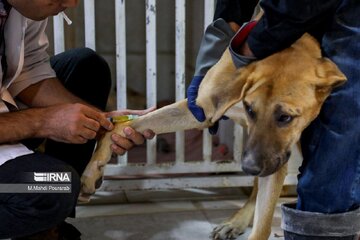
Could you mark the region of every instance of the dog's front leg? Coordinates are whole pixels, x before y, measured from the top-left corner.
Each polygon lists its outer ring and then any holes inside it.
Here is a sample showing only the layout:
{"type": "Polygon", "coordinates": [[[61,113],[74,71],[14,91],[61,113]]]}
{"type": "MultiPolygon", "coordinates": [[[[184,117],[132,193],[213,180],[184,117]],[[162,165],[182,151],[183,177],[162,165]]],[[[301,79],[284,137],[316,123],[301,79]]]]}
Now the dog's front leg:
{"type": "Polygon", "coordinates": [[[263,177],[259,178],[259,186],[257,198],[256,203],[254,221],[252,230],[251,234],[247,240],[267,240],[271,233],[271,229],[272,221],[276,205],[279,198],[287,171],[287,163],[278,170],[278,171],[271,175],[267,177],[263,177]]]}
{"type": "Polygon", "coordinates": [[[170,105],[169,105],[140,117],[132,121],[116,124],[114,130],[106,133],[98,143],[94,153],[81,178],[82,185],[81,194],[79,198],[80,201],[87,201],[89,196],[87,195],[95,193],[95,182],[103,176],[103,167],[107,164],[111,157],[111,150],[110,146],[112,143],[111,136],[114,132],[124,137],[123,129],[128,126],[133,127],[137,132],[142,132],[147,129],[151,129],[156,134],[166,133],[195,128],[202,129],[210,126],[210,121],[200,122],[197,121],[187,107],[187,100],[183,100],[170,105]]]}
{"type": "Polygon", "coordinates": [[[236,239],[240,235],[244,233],[246,228],[250,225],[253,219],[256,202],[257,195],[258,191],[258,178],[256,177],[254,181],[254,185],[251,194],[249,198],[246,202],[244,206],[229,219],[219,225],[213,230],[212,235],[213,240],[217,240],[236,239]]]}

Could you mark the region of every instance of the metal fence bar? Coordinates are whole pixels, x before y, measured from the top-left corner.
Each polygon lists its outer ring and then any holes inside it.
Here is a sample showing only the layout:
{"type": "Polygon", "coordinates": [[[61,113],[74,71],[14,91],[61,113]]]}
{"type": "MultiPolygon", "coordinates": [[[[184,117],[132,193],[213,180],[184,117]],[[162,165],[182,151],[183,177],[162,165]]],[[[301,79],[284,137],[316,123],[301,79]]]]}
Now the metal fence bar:
{"type": "MultiPolygon", "coordinates": [[[[147,96],[147,107],[156,106],[157,96],[156,92],[157,80],[157,68],[156,70],[157,65],[156,30],[156,0],[146,0],[146,79],[147,85],[146,83],[147,90],[146,88],[147,96]]],[[[151,140],[147,140],[147,164],[151,165],[156,163],[156,137],[151,140]]]]}
{"type": "Polygon", "coordinates": [[[94,50],[96,49],[95,32],[95,0],[85,0],[84,3],[84,8],[85,28],[85,46],[94,50]]]}
{"type": "MultiPolygon", "coordinates": [[[[153,190],[158,189],[173,189],[196,188],[228,187],[253,186],[254,178],[253,176],[247,176],[243,174],[239,175],[217,175],[209,177],[182,177],[160,178],[136,179],[125,179],[108,181],[104,181],[100,188],[96,191],[117,192],[130,189],[135,190],[140,190],[149,189],[153,190]]],[[[288,185],[289,179],[289,175],[285,179],[285,185],[288,185]]]]}
{"type": "Polygon", "coordinates": [[[65,51],[65,45],[64,26],[64,22],[63,18],[60,14],[58,15],[53,17],[53,23],[54,41],[54,53],[55,55],[65,51]]]}
{"type": "Polygon", "coordinates": [[[118,165],[114,164],[108,164],[105,169],[104,176],[132,176],[136,175],[140,176],[149,175],[175,174],[182,173],[180,174],[189,173],[189,174],[196,173],[217,173],[228,172],[226,173],[235,172],[241,172],[241,167],[238,163],[234,162],[219,163],[213,162],[205,163],[207,162],[193,162],[189,161],[182,164],[175,164],[170,163],[158,164],[149,166],[145,166],[134,164],[127,164],[129,165],[119,167],[118,165]]]}
{"type": "MultiPolygon", "coordinates": [[[[211,161],[212,145],[212,137],[206,129],[204,129],[203,134],[203,155],[204,161],[209,162],[211,161]]],[[[204,0],[204,31],[208,25],[212,22],[213,18],[214,11],[215,7],[215,1],[213,0],[204,0]]]]}
{"type": "Polygon", "coordinates": [[[204,0],[204,21],[205,29],[213,20],[215,9],[215,0],[204,0]]]}
{"type": "MultiPolygon", "coordinates": [[[[117,109],[127,109],[127,91],[126,93],[127,86],[127,82],[126,59],[126,13],[125,8],[126,10],[125,0],[115,0],[115,12],[116,46],[116,83],[117,89],[116,87],[117,103],[117,109]]],[[[122,156],[118,156],[118,164],[122,165],[126,165],[128,160],[127,153],[122,156]]]]}
{"type": "MultiPolygon", "coordinates": [[[[226,187],[253,186],[254,182],[254,177],[241,174],[223,175],[218,175],[206,177],[183,177],[161,178],[135,179],[125,179],[109,181],[104,181],[101,187],[97,191],[115,192],[119,192],[125,190],[137,190],[152,189],[150,190],[159,189],[173,189],[196,188],[226,187]]],[[[297,174],[288,174],[285,178],[284,185],[295,185],[297,182],[297,174]]]]}
{"type": "MultiPolygon", "coordinates": [[[[176,53],[175,60],[176,70],[175,68],[176,76],[176,102],[185,98],[185,15],[186,5],[185,0],[176,0],[176,4],[175,8],[176,13],[175,22],[175,43],[176,47],[175,52],[176,53]]],[[[183,163],[185,160],[185,138],[184,131],[177,131],[176,134],[176,163],[183,163]]]]}

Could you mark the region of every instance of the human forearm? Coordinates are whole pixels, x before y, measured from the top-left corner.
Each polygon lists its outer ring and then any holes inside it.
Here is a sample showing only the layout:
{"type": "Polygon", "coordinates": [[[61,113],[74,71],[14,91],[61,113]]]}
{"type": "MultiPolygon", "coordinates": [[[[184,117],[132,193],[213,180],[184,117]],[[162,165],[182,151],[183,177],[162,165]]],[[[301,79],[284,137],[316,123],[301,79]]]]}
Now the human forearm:
{"type": "Polygon", "coordinates": [[[104,113],[100,113],[92,108],[85,105],[76,103],[77,104],[62,104],[41,108],[33,108],[21,111],[0,114],[0,143],[2,143],[18,141],[29,138],[49,138],[57,141],[71,143],[84,143],[88,140],[95,138],[101,127],[110,130],[114,127],[106,118],[104,113]]]}
{"type": "Polygon", "coordinates": [[[4,113],[0,114],[0,143],[16,142],[27,138],[38,137],[43,137],[41,132],[41,128],[44,124],[45,116],[44,109],[36,108],[38,109],[32,109],[21,111],[8,113],[4,113]]]}

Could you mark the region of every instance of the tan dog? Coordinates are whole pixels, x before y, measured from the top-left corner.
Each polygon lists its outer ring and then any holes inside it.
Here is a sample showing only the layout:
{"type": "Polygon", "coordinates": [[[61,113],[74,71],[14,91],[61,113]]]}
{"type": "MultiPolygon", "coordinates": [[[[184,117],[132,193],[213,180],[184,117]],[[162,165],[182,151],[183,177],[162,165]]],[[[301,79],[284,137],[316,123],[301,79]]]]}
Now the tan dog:
{"type": "Polygon", "coordinates": [[[140,132],[150,128],[157,134],[195,128],[202,129],[210,126],[224,115],[238,123],[242,123],[244,119],[242,107],[243,103],[246,111],[246,123],[248,127],[248,140],[245,145],[242,160],[242,166],[244,171],[250,174],[260,176],[258,183],[258,190],[255,188],[248,202],[236,215],[215,229],[213,233],[213,239],[229,239],[241,234],[254,218],[253,229],[249,239],[256,240],[268,239],[271,229],[271,223],[275,206],[281,190],[287,169],[286,164],[290,155],[290,148],[299,140],[301,133],[318,114],[324,101],[334,87],[344,82],[346,78],[331,60],[322,57],[319,45],[310,35],[306,34],[290,47],[263,60],[255,62],[243,68],[237,70],[233,64],[229,51],[227,49],[217,64],[209,70],[200,86],[197,100],[197,104],[203,108],[206,116],[206,121],[201,123],[196,120],[188,109],[186,99],[160,109],[132,121],[116,125],[114,130],[105,134],[98,144],[96,150],[81,179],[82,185],[80,200],[86,200],[87,196],[95,192],[95,182],[102,177],[104,167],[111,157],[110,136],[114,132],[123,136],[123,128],[128,125],[140,132]]]}

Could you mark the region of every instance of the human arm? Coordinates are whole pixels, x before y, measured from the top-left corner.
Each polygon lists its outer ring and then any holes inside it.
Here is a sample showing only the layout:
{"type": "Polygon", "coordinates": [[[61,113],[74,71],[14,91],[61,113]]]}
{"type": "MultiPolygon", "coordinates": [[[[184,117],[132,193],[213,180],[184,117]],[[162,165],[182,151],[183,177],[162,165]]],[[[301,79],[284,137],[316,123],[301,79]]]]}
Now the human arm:
{"type": "MultiPolygon", "coordinates": [[[[198,121],[205,121],[205,114],[202,108],[198,107],[196,104],[197,95],[200,84],[204,76],[211,67],[219,60],[223,53],[229,45],[230,41],[234,35],[240,28],[243,23],[250,20],[257,2],[258,1],[252,0],[237,1],[231,0],[218,0],[214,17],[215,21],[207,27],[200,45],[196,62],[194,76],[190,85],[187,90],[188,104],[189,109],[198,121]]],[[[209,130],[211,134],[216,134],[218,123],[217,121],[209,130]]]]}
{"type": "Polygon", "coordinates": [[[100,125],[98,121],[92,120],[95,118],[100,117],[100,112],[95,112],[90,108],[81,104],[62,104],[44,108],[32,108],[15,112],[5,113],[0,114],[0,143],[16,142],[28,138],[49,138],[58,141],[70,143],[85,143],[87,140],[95,138],[95,137],[100,125]]]}
{"type": "Polygon", "coordinates": [[[238,27],[236,29],[232,29],[236,32],[243,23],[248,21],[251,19],[254,9],[257,4],[258,0],[217,0],[216,2],[216,6],[214,16],[214,20],[221,18],[223,19],[231,25],[232,23],[236,23],[238,27]]]}
{"type": "MultiPolygon", "coordinates": [[[[18,96],[18,98],[32,108],[25,110],[16,112],[0,114],[0,142],[10,142],[33,137],[50,138],[59,141],[73,143],[83,143],[95,137],[101,127],[111,130],[113,126],[106,118],[117,115],[130,114],[135,114],[142,115],[154,109],[142,111],[127,110],[104,113],[75,96],[66,90],[60,82],[56,79],[48,79],[30,86],[21,92],[18,96]]],[[[118,154],[122,154],[136,145],[144,143],[144,138],[149,139],[153,137],[153,133],[148,130],[141,134],[130,128],[126,128],[125,131],[127,138],[115,135],[113,137],[114,144],[112,146],[113,151],[118,154]]]]}
{"type": "Polygon", "coordinates": [[[71,143],[83,143],[95,137],[98,130],[102,127],[109,130],[113,127],[102,112],[91,106],[67,91],[57,79],[47,79],[32,85],[20,92],[17,97],[30,108],[26,110],[22,110],[14,112],[0,114],[0,143],[15,141],[33,137],[38,138],[48,138],[59,141],[71,143]]]}
{"type": "Polygon", "coordinates": [[[246,43],[253,54],[256,58],[261,59],[288,47],[306,32],[307,32],[314,36],[319,40],[320,40],[323,33],[330,24],[332,18],[341,0],[300,0],[296,1],[276,0],[263,0],[259,3],[265,13],[250,33],[247,39],[246,43]]]}
{"type": "MultiPolygon", "coordinates": [[[[205,32],[201,42],[196,61],[195,70],[194,75],[190,84],[187,90],[188,107],[196,119],[201,122],[205,121],[206,118],[203,109],[196,105],[196,101],[200,84],[209,69],[218,61],[228,45],[230,40],[235,32],[233,28],[237,28],[238,25],[235,23],[229,24],[220,18],[216,20],[208,26],[205,32]]],[[[218,122],[216,122],[215,125],[209,128],[209,132],[212,134],[216,134],[218,127],[218,122]]]]}
{"type": "MultiPolygon", "coordinates": [[[[93,133],[88,133],[89,139],[94,138],[100,127],[111,130],[113,126],[107,119],[114,116],[130,114],[139,115],[143,115],[155,109],[151,108],[146,110],[123,110],[104,113],[67,91],[57,79],[48,79],[33,85],[29,87],[19,94],[19,98],[28,105],[34,107],[48,107],[58,105],[56,109],[48,108],[49,112],[48,112],[43,108],[45,114],[55,117],[46,117],[46,122],[40,130],[39,135],[44,135],[44,130],[46,130],[49,125],[48,134],[62,128],[61,125],[65,128],[70,125],[71,119],[74,119],[74,124],[76,122],[84,124],[75,127],[74,131],[77,131],[82,134],[85,134],[89,131],[85,128],[93,129],[93,133]],[[57,128],[52,130],[51,126],[55,126],[57,128]]],[[[144,140],[152,138],[154,135],[152,131],[148,130],[140,134],[129,127],[124,129],[127,138],[124,138],[119,135],[113,135],[112,138],[114,143],[111,147],[114,152],[121,155],[136,145],[142,144],[144,140]]],[[[83,136],[80,140],[87,140],[83,136]]],[[[41,137],[49,137],[47,134],[41,137]]],[[[58,134],[66,132],[60,131],[58,134]]],[[[56,135],[52,137],[53,139],[56,135]]]]}

